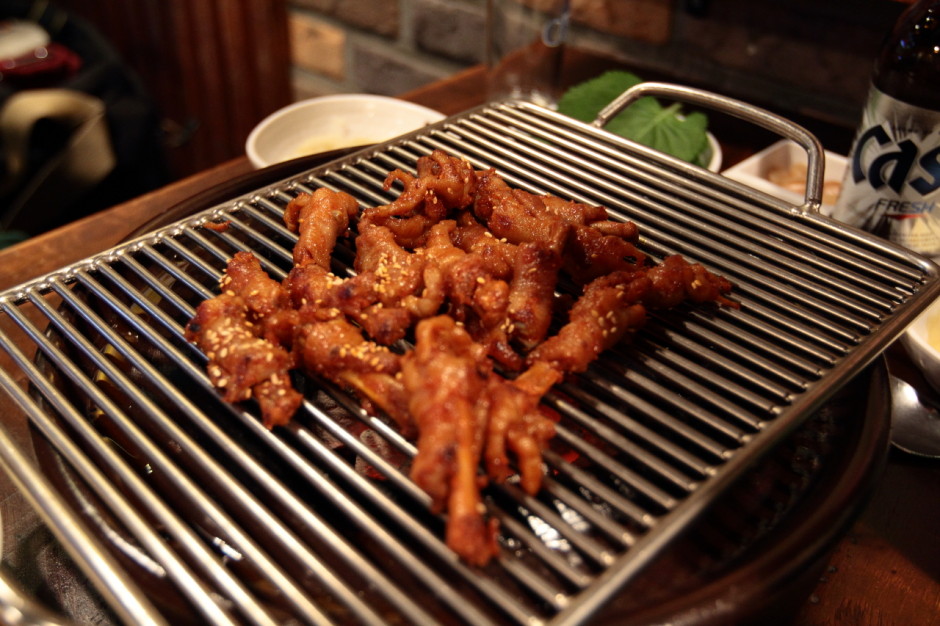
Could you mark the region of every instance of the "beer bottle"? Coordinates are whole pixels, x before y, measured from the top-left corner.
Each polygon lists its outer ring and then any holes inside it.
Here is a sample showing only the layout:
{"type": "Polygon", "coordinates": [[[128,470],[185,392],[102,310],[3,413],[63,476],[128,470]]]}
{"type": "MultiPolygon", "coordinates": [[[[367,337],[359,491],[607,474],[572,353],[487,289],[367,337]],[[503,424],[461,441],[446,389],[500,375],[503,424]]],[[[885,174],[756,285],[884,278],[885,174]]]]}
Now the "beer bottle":
{"type": "Polygon", "coordinates": [[[919,0],[906,9],[886,39],[875,63],[870,91],[850,154],[842,190],[832,213],[832,217],[891,240],[930,257],[940,257],[940,0],[919,0]]]}

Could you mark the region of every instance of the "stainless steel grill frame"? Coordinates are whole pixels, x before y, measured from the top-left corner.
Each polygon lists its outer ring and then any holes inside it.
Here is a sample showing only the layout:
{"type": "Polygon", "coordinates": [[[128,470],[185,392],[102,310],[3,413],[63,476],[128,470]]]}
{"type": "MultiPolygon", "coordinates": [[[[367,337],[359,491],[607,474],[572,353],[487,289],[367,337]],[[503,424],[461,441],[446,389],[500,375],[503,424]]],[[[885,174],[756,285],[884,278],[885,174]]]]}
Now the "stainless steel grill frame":
{"type": "MultiPolygon", "coordinates": [[[[39,440],[37,464],[0,431],[0,460],[122,620],[135,623],[174,621],[178,612],[204,624],[356,621],[360,623],[574,623],[584,621],[629,582],[741,474],[872,361],[938,293],[937,266],[915,254],[734,182],[525,102],[482,107],[217,206],[91,258],[0,294],[3,390],[28,418],[39,440]],[[427,512],[429,500],[391,459],[413,455],[414,447],[382,419],[366,415],[350,397],[320,380],[302,380],[308,401],[292,425],[268,432],[251,406],[222,404],[204,374],[204,356],[183,340],[182,329],[198,302],[213,295],[226,261],[238,250],[254,251],[275,279],[288,271],[295,237],[282,226],[281,213],[292,196],[322,186],[348,191],[367,206],[386,202],[395,194],[381,186],[389,169],[413,170],[416,159],[438,148],[466,158],[478,169],[495,167],[512,186],[608,207],[613,218],[637,222],[643,250],[656,259],[677,252],[732,280],[741,308],[690,307],[658,314],[632,345],[614,348],[584,374],[549,393],[545,404],[561,416],[557,439],[577,460],[554,448],[546,453],[548,473],[542,493],[532,498],[512,483],[485,491],[489,513],[500,520],[503,557],[481,571],[464,566],[442,543],[443,520],[427,512]],[[158,598],[139,577],[165,585],[172,599],[158,598]],[[225,232],[203,227],[219,220],[231,223],[225,232]]],[[[336,254],[336,272],[348,272],[352,251],[341,247],[336,254]]]]}

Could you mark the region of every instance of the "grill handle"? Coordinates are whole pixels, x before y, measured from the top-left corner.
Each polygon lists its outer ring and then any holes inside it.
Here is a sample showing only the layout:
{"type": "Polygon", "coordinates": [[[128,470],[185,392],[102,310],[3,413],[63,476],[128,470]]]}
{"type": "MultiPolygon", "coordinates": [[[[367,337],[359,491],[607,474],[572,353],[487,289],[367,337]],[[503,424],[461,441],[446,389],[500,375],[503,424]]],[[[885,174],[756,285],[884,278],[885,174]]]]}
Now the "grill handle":
{"type": "Polygon", "coordinates": [[[660,82],[643,82],[625,91],[599,112],[592,125],[601,129],[615,116],[638,99],[648,96],[670,99],[709,108],[747,121],[795,142],[807,152],[807,176],[803,209],[818,211],[821,206],[824,168],[823,147],[814,135],[802,127],[780,116],[759,107],[731,98],[700,89],[660,82]]]}

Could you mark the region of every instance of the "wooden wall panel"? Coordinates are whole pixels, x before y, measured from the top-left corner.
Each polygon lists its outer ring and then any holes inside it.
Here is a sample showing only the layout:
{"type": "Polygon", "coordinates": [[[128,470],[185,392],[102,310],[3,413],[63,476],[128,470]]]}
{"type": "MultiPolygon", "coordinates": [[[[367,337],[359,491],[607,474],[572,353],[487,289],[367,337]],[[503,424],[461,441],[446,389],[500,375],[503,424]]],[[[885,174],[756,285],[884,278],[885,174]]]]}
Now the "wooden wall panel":
{"type": "Polygon", "coordinates": [[[58,0],[58,5],[95,24],[141,78],[160,108],[165,127],[168,159],[175,177],[184,176],[243,154],[245,140],[252,127],[265,116],[291,102],[290,61],[285,0],[58,0]]]}

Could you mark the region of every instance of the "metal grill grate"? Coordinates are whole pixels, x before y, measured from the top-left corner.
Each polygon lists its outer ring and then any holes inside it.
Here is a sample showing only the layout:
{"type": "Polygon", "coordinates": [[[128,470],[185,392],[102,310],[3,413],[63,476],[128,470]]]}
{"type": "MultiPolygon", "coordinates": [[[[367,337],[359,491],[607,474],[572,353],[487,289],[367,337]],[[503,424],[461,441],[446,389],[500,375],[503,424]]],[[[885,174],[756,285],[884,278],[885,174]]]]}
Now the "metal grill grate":
{"type": "MultiPolygon", "coordinates": [[[[235,200],[0,295],[6,359],[0,378],[5,389],[35,428],[40,469],[9,450],[3,460],[76,553],[122,618],[136,622],[181,619],[215,623],[353,622],[360,623],[570,623],[585,619],[627,583],[739,475],[875,357],[938,291],[934,265],[892,246],[716,176],[536,107],[518,103],[484,107],[235,200]],[[262,427],[252,406],[231,406],[220,401],[204,373],[204,358],[181,334],[197,303],[213,295],[227,260],[238,250],[251,250],[277,280],[289,270],[295,236],[284,228],[280,215],[293,195],[323,186],[352,193],[365,206],[390,201],[381,184],[390,169],[413,170],[417,158],[437,148],[465,157],[478,169],[496,167],[510,185],[609,207],[613,217],[633,220],[641,228],[641,248],[656,259],[677,252],[732,280],[741,309],[698,307],[659,313],[632,345],[612,349],[585,374],[556,388],[544,401],[561,417],[542,492],[531,498],[513,483],[486,488],[486,504],[501,526],[502,557],[481,571],[464,566],[442,543],[443,520],[428,512],[429,498],[411,483],[402,467],[415,448],[383,420],[366,415],[350,397],[320,380],[297,380],[308,401],[290,426],[269,431],[262,427]],[[200,227],[215,220],[231,221],[225,232],[200,227]]],[[[353,250],[337,250],[335,272],[348,273],[353,250]]]]}

